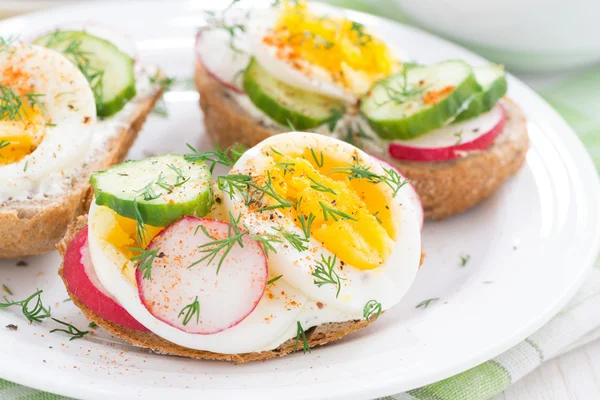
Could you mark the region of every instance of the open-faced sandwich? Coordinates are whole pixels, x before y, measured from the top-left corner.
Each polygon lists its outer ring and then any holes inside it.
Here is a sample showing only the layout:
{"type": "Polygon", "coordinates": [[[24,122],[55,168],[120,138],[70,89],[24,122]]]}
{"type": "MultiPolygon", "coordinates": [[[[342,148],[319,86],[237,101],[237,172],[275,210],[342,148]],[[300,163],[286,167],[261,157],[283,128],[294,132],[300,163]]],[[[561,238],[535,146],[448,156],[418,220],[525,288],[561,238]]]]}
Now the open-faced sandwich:
{"type": "Polygon", "coordinates": [[[273,136],[243,154],[238,148],[180,155],[164,155],[123,163],[91,176],[95,196],[88,216],[74,223],[58,247],[65,259],[59,272],[74,303],[94,322],[124,340],[149,349],[189,357],[243,362],[271,358],[336,340],[373,322],[381,313],[398,303],[410,286],[420,265],[422,210],[410,185],[397,171],[347,143],[322,135],[298,132],[273,136]],[[211,174],[216,162],[232,167],[229,173],[212,179],[211,174]]]}
{"type": "Polygon", "coordinates": [[[57,30],[37,38],[32,44],[12,43],[8,40],[1,40],[0,48],[0,259],[48,253],[63,236],[69,223],[73,218],[86,212],[89,204],[89,179],[92,172],[122,161],[162,91],[157,81],[157,68],[142,65],[109,41],[85,31],[57,30]]]}
{"type": "Polygon", "coordinates": [[[222,148],[238,142],[251,146],[292,126],[296,129],[334,136],[360,147],[369,153],[388,160],[410,179],[421,196],[426,218],[438,219],[461,212],[486,198],[523,165],[529,143],[525,119],[518,106],[505,96],[507,85],[503,68],[493,65],[474,68],[459,60],[449,60],[430,65],[421,65],[400,60],[392,49],[362,24],[341,17],[339,11],[307,4],[303,1],[284,1],[278,7],[262,10],[245,11],[230,7],[219,14],[209,13],[207,25],[199,30],[196,43],[197,60],[195,77],[207,132],[222,148]]]}

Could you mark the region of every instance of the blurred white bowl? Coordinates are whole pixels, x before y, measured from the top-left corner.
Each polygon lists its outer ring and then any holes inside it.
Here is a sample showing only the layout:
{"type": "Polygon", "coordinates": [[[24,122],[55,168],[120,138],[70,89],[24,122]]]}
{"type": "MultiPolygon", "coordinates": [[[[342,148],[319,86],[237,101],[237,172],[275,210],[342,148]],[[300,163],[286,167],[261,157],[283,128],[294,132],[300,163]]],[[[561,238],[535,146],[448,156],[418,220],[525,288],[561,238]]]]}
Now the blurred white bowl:
{"type": "Polygon", "coordinates": [[[4,0],[0,0],[0,18],[5,18],[28,12],[36,11],[45,8],[54,7],[74,3],[74,0],[4,0]]]}
{"type": "Polygon", "coordinates": [[[551,71],[590,64],[600,60],[600,0],[403,0],[393,0],[408,17],[426,29],[464,44],[486,57],[518,70],[533,71],[551,71]]]}

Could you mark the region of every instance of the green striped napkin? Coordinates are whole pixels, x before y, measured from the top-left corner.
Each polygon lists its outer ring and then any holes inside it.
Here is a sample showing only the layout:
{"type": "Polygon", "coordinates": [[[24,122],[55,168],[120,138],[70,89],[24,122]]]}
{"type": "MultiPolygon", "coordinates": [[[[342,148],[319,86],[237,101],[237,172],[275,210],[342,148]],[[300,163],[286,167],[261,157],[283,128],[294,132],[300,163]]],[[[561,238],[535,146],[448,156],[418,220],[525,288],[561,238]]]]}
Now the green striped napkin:
{"type": "MultiPolygon", "coordinates": [[[[589,277],[578,293],[564,309],[540,330],[513,348],[497,357],[471,369],[450,378],[408,392],[385,397],[380,400],[466,400],[489,399],[501,392],[546,361],[600,338],[600,265],[590,271],[589,277]]],[[[541,93],[574,128],[588,149],[596,165],[600,170],[600,67],[541,89],[541,93]]],[[[31,389],[0,379],[0,400],[48,400],[65,399],[64,397],[31,389]]],[[[381,9],[377,11],[377,3],[370,5],[360,0],[330,0],[331,3],[375,13],[382,13],[381,9]]],[[[407,22],[402,16],[398,14],[397,19],[407,22]]]]}

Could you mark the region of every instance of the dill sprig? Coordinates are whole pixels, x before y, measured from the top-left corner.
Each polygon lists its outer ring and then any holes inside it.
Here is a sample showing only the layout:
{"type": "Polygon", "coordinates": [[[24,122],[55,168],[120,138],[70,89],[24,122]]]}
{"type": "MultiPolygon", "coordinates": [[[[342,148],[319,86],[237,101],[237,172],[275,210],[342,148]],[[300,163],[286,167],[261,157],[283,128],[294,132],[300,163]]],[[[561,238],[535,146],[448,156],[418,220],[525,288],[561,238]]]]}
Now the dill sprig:
{"type": "Polygon", "coordinates": [[[273,199],[275,204],[268,206],[261,207],[256,211],[261,212],[281,208],[293,207],[293,204],[277,193],[273,185],[273,182],[269,171],[267,171],[267,178],[262,186],[255,183],[250,175],[240,174],[230,174],[217,177],[217,185],[220,189],[229,194],[231,199],[236,192],[240,194],[244,200],[247,206],[255,202],[259,202],[263,199],[265,195],[273,199]]]}
{"type": "Polygon", "coordinates": [[[314,190],[326,193],[330,193],[334,195],[338,194],[332,189],[326,186],[312,178],[308,176],[308,179],[314,184],[310,186],[314,190]]]}
{"type": "Polygon", "coordinates": [[[307,245],[309,241],[308,238],[300,236],[299,234],[286,229],[282,227],[278,227],[280,228],[275,228],[291,246],[300,252],[304,251],[308,249],[307,245]]]}
{"type": "Polygon", "coordinates": [[[178,318],[184,317],[182,322],[185,327],[195,316],[196,324],[200,323],[199,322],[200,312],[200,305],[198,300],[198,296],[196,296],[194,301],[182,308],[178,316],[178,318]]]}
{"type": "Polygon", "coordinates": [[[231,200],[236,192],[240,193],[246,202],[247,204],[249,201],[249,190],[250,186],[248,185],[252,182],[252,178],[248,175],[242,174],[229,174],[227,175],[217,176],[217,184],[218,188],[228,194],[231,200]]]}
{"type": "Polygon", "coordinates": [[[212,240],[212,241],[199,246],[200,252],[206,254],[201,258],[193,263],[187,268],[191,268],[207,260],[208,260],[208,264],[212,263],[219,254],[222,253],[219,259],[217,266],[216,274],[218,274],[227,256],[236,244],[243,248],[243,236],[247,234],[247,231],[241,231],[237,225],[241,218],[241,214],[236,218],[229,212],[230,221],[229,225],[227,238],[216,240],[214,237],[210,235],[206,229],[202,229],[203,233],[212,240]]]}
{"type": "Polygon", "coordinates": [[[133,190],[139,194],[135,197],[142,197],[144,201],[149,201],[154,200],[160,197],[165,193],[155,190],[154,186],[157,186],[167,191],[167,194],[172,193],[172,189],[165,181],[164,174],[160,173],[157,179],[151,181],[142,188],[138,190],[133,190]]]}
{"type": "Polygon", "coordinates": [[[243,145],[237,144],[229,148],[223,150],[217,145],[215,151],[211,151],[201,152],[199,151],[189,144],[186,145],[192,152],[184,155],[184,159],[189,162],[202,161],[210,164],[210,172],[213,173],[216,164],[219,164],[230,167],[236,163],[245,151],[243,145]]]}
{"type": "Polygon", "coordinates": [[[29,107],[32,108],[38,107],[42,114],[46,115],[46,109],[42,101],[38,99],[46,95],[37,93],[30,93],[20,96],[7,86],[0,85],[0,120],[13,121],[22,121],[27,114],[27,112],[23,108],[24,100],[29,107]]]}
{"type": "Polygon", "coordinates": [[[373,40],[372,36],[365,32],[365,27],[364,25],[354,21],[353,20],[351,25],[350,30],[356,33],[357,38],[357,42],[356,44],[361,47],[366,45],[373,40]]]}
{"type": "Polygon", "coordinates": [[[293,43],[291,42],[296,41],[299,46],[303,46],[306,42],[312,40],[313,48],[317,50],[322,48],[329,49],[333,47],[336,44],[326,39],[320,35],[315,33],[308,30],[304,30],[303,32],[299,32],[292,35],[288,37],[288,43],[293,43]]]}
{"type": "Polygon", "coordinates": [[[258,192],[261,192],[263,196],[266,195],[270,197],[276,201],[276,204],[270,206],[262,207],[257,211],[261,212],[281,208],[293,207],[292,203],[279,195],[275,190],[273,186],[272,179],[269,171],[267,171],[267,177],[266,181],[262,187],[254,183],[249,184],[252,188],[258,192]]]}
{"type": "Polygon", "coordinates": [[[243,50],[236,46],[235,41],[234,41],[238,33],[243,33],[247,30],[244,24],[237,23],[233,24],[227,24],[225,21],[225,13],[235,5],[235,4],[241,0],[233,0],[224,10],[219,18],[214,11],[206,11],[205,14],[207,18],[207,27],[210,29],[221,29],[228,33],[229,37],[229,46],[234,52],[239,53],[245,53],[243,50]]]}
{"type": "Polygon", "coordinates": [[[133,199],[133,205],[135,213],[136,227],[136,235],[137,241],[141,247],[146,247],[147,241],[147,237],[149,240],[151,236],[147,228],[142,215],[139,209],[139,205],[137,199],[133,199]]]}
{"type": "Polygon", "coordinates": [[[284,170],[284,177],[288,172],[291,173],[293,172],[293,169],[290,168],[290,166],[295,166],[295,163],[289,162],[276,162],[275,164],[280,167],[284,170]]]}
{"type": "Polygon", "coordinates": [[[278,275],[280,276],[277,276],[267,281],[267,285],[269,285],[275,282],[281,278],[282,278],[283,275],[278,275]]]}
{"type": "Polygon", "coordinates": [[[22,99],[10,88],[4,85],[0,85],[0,120],[16,121],[24,119],[21,114],[22,108],[22,99]]]}
{"type": "Polygon", "coordinates": [[[369,300],[365,305],[363,311],[363,315],[366,321],[370,321],[372,318],[377,319],[380,315],[382,312],[382,307],[381,303],[375,300],[369,300]]]}
{"type": "Polygon", "coordinates": [[[141,248],[129,248],[130,251],[138,252],[139,254],[129,259],[136,264],[136,268],[143,274],[143,279],[151,279],[151,274],[152,266],[154,261],[157,256],[160,258],[159,254],[160,248],[158,248],[151,250],[145,250],[141,248]]]}
{"type": "Polygon", "coordinates": [[[339,210],[330,207],[323,203],[324,202],[319,201],[319,205],[321,206],[324,220],[327,221],[330,217],[337,222],[340,218],[343,220],[351,220],[356,221],[358,220],[354,217],[339,210]]]}
{"type": "Polygon", "coordinates": [[[382,220],[380,219],[378,215],[379,215],[380,212],[378,210],[377,212],[373,214],[373,215],[377,221],[381,224],[382,224],[382,220]]]}
{"type": "Polygon", "coordinates": [[[362,139],[366,141],[371,141],[373,140],[364,130],[360,123],[353,123],[348,126],[347,127],[345,135],[340,139],[358,148],[363,148],[362,143],[355,139],[362,139]]]}
{"type": "Polygon", "coordinates": [[[384,183],[392,189],[393,193],[393,197],[395,197],[401,188],[409,182],[408,180],[404,178],[393,168],[383,168],[385,172],[385,175],[380,175],[372,171],[371,167],[360,163],[360,162],[355,155],[353,164],[347,163],[347,167],[333,167],[331,171],[348,175],[348,179],[364,179],[368,182],[373,184],[384,183]]]}
{"type": "MultiPolygon", "coordinates": [[[[103,84],[104,70],[92,66],[90,58],[91,53],[82,49],[83,42],[80,38],[74,37],[68,44],[62,53],[74,63],[83,74],[89,82],[97,104],[103,104],[103,84]]],[[[61,34],[64,39],[64,31],[57,30],[49,40],[46,47],[52,47],[50,44],[53,39],[60,41],[61,34]]]]}
{"type": "Polygon", "coordinates": [[[387,176],[383,176],[383,182],[391,188],[393,192],[393,197],[395,197],[401,188],[406,185],[409,181],[401,176],[395,169],[391,168],[388,169],[384,168],[387,176]]]}
{"type": "Polygon", "coordinates": [[[276,154],[280,156],[283,156],[283,154],[271,146],[270,147],[271,151],[276,154]]]}
{"type": "Polygon", "coordinates": [[[46,318],[50,317],[50,307],[45,308],[41,299],[42,290],[37,290],[36,292],[24,300],[18,301],[9,300],[5,297],[5,303],[0,303],[0,308],[7,308],[13,306],[20,306],[23,314],[27,318],[29,322],[35,322],[40,323],[46,318]]]}
{"type": "Polygon", "coordinates": [[[67,334],[71,336],[70,341],[77,339],[83,338],[85,335],[89,334],[89,331],[82,331],[71,324],[62,321],[55,318],[50,318],[60,324],[67,327],[66,329],[59,328],[51,329],[50,333],[58,332],[62,332],[67,334]]]}
{"type": "Polygon", "coordinates": [[[154,76],[149,77],[149,83],[156,86],[160,86],[163,92],[160,98],[157,102],[152,112],[152,113],[160,116],[165,118],[169,116],[168,109],[164,98],[164,94],[172,89],[173,86],[176,82],[176,78],[172,77],[165,76],[161,71],[157,71],[154,76]]]}
{"type": "Polygon", "coordinates": [[[313,148],[310,148],[310,151],[313,158],[316,164],[319,168],[322,168],[324,164],[324,156],[322,151],[321,150],[318,158],[313,148]]]}
{"type": "Polygon", "coordinates": [[[2,37],[0,35],[0,52],[7,51],[11,53],[15,50],[10,50],[10,48],[18,38],[16,36],[2,37]]]}
{"type": "MultiPolygon", "coordinates": [[[[6,140],[0,140],[0,150],[1,150],[6,147],[10,145],[11,143],[10,141],[6,140]]],[[[4,157],[0,152],[0,158],[4,158],[4,157]]]]}
{"type": "Polygon", "coordinates": [[[321,254],[321,260],[317,262],[316,266],[311,275],[315,278],[313,283],[320,287],[326,284],[333,284],[337,286],[336,298],[338,297],[341,289],[341,280],[343,280],[334,269],[337,262],[337,257],[336,255],[325,258],[323,254],[321,254]]]}
{"type": "Polygon", "coordinates": [[[460,265],[461,267],[465,267],[469,261],[471,257],[469,254],[465,254],[460,256],[461,260],[460,265]]]}
{"type": "Polygon", "coordinates": [[[308,240],[310,238],[311,232],[311,228],[312,224],[316,218],[317,217],[313,214],[311,213],[307,216],[301,213],[298,217],[298,220],[300,224],[306,239],[308,240]]]}
{"type": "Polygon", "coordinates": [[[326,123],[328,127],[330,133],[334,132],[335,128],[336,127],[338,122],[344,117],[344,113],[342,112],[338,109],[334,109],[333,108],[331,117],[326,121],[326,123]]]}
{"type": "Polygon", "coordinates": [[[161,71],[157,71],[153,76],[149,77],[149,81],[152,85],[156,85],[160,86],[163,90],[164,91],[170,91],[177,80],[175,77],[169,77],[164,75],[161,71]]]}
{"type": "Polygon", "coordinates": [[[332,168],[332,172],[342,173],[348,175],[348,179],[364,179],[371,183],[375,184],[379,183],[383,180],[382,176],[372,171],[370,166],[365,165],[360,163],[358,157],[354,156],[354,161],[352,164],[346,163],[349,166],[343,167],[336,167],[332,168]]]}
{"type": "Polygon", "coordinates": [[[427,308],[430,304],[435,302],[439,300],[439,298],[432,298],[424,300],[415,306],[417,307],[415,308],[427,308]]]}
{"type": "Polygon", "coordinates": [[[173,164],[169,164],[166,166],[175,172],[177,176],[176,181],[173,185],[174,187],[178,187],[182,185],[188,181],[191,177],[185,177],[182,169],[178,167],[173,164]]]}
{"type": "Polygon", "coordinates": [[[462,143],[463,137],[462,139],[463,131],[461,130],[457,132],[452,135],[457,138],[455,145],[458,145],[462,143]]]}
{"type": "Polygon", "coordinates": [[[295,351],[296,353],[300,338],[302,338],[303,344],[303,352],[304,354],[309,353],[311,352],[306,335],[306,333],[301,324],[298,320],[297,322],[297,335],[295,344],[294,349],[294,353],[295,351]]]}
{"type": "Polygon", "coordinates": [[[287,125],[291,130],[292,131],[298,131],[293,123],[288,119],[286,119],[286,123],[287,125]]]}
{"type": "Polygon", "coordinates": [[[402,75],[402,83],[399,89],[393,88],[388,81],[380,84],[386,92],[388,99],[381,103],[377,104],[378,107],[382,106],[388,103],[392,102],[399,104],[414,100],[428,89],[428,85],[421,85],[413,88],[409,88],[407,73],[409,69],[415,65],[411,63],[404,63],[401,73],[402,75]]]}
{"type": "Polygon", "coordinates": [[[260,235],[250,235],[250,238],[256,240],[261,243],[262,246],[265,253],[265,256],[269,257],[269,252],[271,251],[276,254],[278,252],[273,245],[273,243],[281,243],[282,241],[277,235],[269,234],[262,234],[260,235]]]}
{"type": "Polygon", "coordinates": [[[4,283],[2,286],[3,291],[9,295],[14,295],[14,294],[11,289],[9,289],[4,283]]]}

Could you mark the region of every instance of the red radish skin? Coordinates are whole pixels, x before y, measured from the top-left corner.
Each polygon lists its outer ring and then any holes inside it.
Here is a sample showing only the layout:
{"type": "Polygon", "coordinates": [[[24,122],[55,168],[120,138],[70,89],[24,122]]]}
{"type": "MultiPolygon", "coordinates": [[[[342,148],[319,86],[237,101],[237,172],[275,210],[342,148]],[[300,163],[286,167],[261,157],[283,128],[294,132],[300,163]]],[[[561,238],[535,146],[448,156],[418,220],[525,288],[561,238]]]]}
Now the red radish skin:
{"type": "Polygon", "coordinates": [[[228,238],[229,223],[211,219],[186,216],[173,223],[156,236],[146,249],[151,250],[160,249],[157,257],[153,261],[150,280],[143,278],[144,272],[138,269],[136,276],[139,294],[142,303],[154,317],[182,331],[193,334],[213,334],[235,326],[245,319],[256,308],[264,293],[268,277],[267,259],[259,242],[250,238],[248,234],[242,237],[243,247],[235,244],[224,260],[218,274],[216,272],[223,250],[210,263],[206,260],[193,266],[192,264],[206,255],[198,247],[215,241],[207,236],[200,227],[204,227],[213,238],[219,240],[228,238]],[[185,321],[186,307],[195,303],[197,298],[200,313],[192,313],[192,317],[185,321]]]}
{"type": "Polygon", "coordinates": [[[204,31],[209,28],[204,27],[199,29],[196,36],[195,48],[196,58],[197,62],[200,63],[204,70],[206,70],[209,76],[210,76],[222,85],[236,93],[240,94],[244,94],[245,92],[243,89],[237,86],[232,82],[227,82],[223,80],[209,68],[203,60],[203,58],[199,49],[200,40],[202,39],[202,35],[204,31]]]}
{"type": "Polygon", "coordinates": [[[502,105],[497,105],[500,109],[500,117],[495,124],[488,130],[475,138],[474,140],[451,146],[434,148],[416,147],[410,146],[410,141],[405,141],[401,143],[397,142],[390,143],[388,148],[389,154],[392,158],[403,161],[436,162],[453,160],[464,156],[467,151],[483,151],[490,147],[498,136],[503,132],[506,119],[506,113],[502,105]]]}
{"type": "Polygon", "coordinates": [[[104,288],[99,285],[99,281],[95,274],[87,247],[88,231],[87,226],[78,232],[68,247],[64,258],[62,275],[66,283],[68,290],[80,301],[95,314],[104,319],[121,326],[139,331],[149,331],[129,314],[129,313],[107,294],[104,288]]]}
{"type": "MultiPolygon", "coordinates": [[[[410,192],[409,197],[410,200],[413,204],[417,213],[417,217],[420,221],[420,227],[422,231],[424,223],[424,213],[421,199],[414,187],[409,181],[407,185],[410,192]]],[[[407,179],[398,169],[389,163],[378,157],[372,155],[372,157],[379,161],[385,169],[394,169],[402,178],[407,179]]]]}

